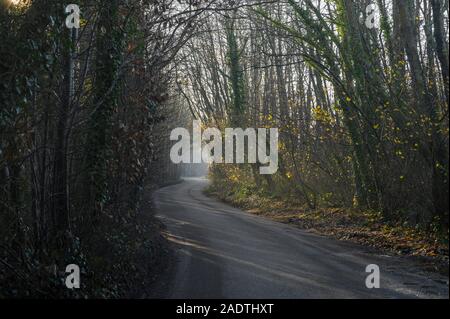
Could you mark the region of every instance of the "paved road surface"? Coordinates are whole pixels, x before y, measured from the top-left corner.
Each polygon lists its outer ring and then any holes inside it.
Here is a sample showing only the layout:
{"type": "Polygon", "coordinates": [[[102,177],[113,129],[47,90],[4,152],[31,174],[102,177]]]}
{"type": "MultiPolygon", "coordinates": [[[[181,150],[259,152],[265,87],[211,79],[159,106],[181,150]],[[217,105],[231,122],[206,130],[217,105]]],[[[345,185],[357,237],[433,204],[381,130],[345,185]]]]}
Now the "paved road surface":
{"type": "Polygon", "coordinates": [[[202,191],[207,185],[207,179],[186,179],[183,183],[164,188],[153,194],[159,217],[167,227],[167,237],[173,245],[174,255],[171,269],[157,297],[201,299],[206,298],[415,298],[448,298],[448,278],[425,273],[410,265],[408,261],[400,258],[371,254],[363,247],[318,236],[285,224],[278,223],[249,214],[203,195],[202,191]],[[381,271],[381,289],[367,289],[365,285],[365,267],[370,264],[378,264],[381,271]]]}

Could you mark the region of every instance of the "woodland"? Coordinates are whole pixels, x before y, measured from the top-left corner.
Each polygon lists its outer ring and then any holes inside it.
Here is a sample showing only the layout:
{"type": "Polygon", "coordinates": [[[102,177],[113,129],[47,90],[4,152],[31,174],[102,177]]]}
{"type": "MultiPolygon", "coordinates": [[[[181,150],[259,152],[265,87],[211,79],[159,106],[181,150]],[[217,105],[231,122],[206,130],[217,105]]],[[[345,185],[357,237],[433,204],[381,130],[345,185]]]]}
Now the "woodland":
{"type": "Polygon", "coordinates": [[[158,222],[152,217],[151,191],[181,178],[182,169],[170,161],[170,131],[177,127],[188,127],[197,119],[206,127],[279,128],[279,170],[273,175],[260,175],[258,164],[211,165],[209,171],[213,192],[232,201],[276,201],[305,212],[337,209],[348,212],[355,218],[370,216],[380,225],[403,226],[440,251],[428,250],[423,254],[442,255],[448,261],[449,205],[449,115],[448,0],[244,0],[240,1],[160,0],[55,0],[0,0],[0,297],[71,298],[115,298],[146,295],[145,288],[159,270],[165,248],[158,222]],[[64,285],[64,267],[73,263],[83,266],[85,290],[68,290],[64,285]],[[80,7],[80,28],[68,28],[66,6],[73,3],[80,7]]]}

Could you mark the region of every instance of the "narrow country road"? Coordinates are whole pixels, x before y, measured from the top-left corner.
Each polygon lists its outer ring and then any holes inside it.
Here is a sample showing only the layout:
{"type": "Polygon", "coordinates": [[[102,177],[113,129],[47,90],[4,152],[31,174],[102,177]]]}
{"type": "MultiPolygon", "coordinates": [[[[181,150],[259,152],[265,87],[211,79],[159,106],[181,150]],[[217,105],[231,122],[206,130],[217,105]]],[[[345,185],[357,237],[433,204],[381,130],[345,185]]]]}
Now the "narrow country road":
{"type": "Polygon", "coordinates": [[[174,254],[171,270],[160,298],[188,298],[193,299],[216,298],[414,298],[448,298],[448,278],[434,274],[425,273],[411,266],[405,259],[371,254],[363,247],[318,236],[285,224],[278,223],[249,214],[213,199],[206,197],[202,192],[208,182],[204,179],[185,179],[182,183],[161,189],[154,194],[154,200],[159,217],[167,227],[167,237],[173,246],[174,254]],[[369,289],[365,287],[366,267],[370,264],[376,264],[380,267],[381,277],[381,289],[369,289]]]}

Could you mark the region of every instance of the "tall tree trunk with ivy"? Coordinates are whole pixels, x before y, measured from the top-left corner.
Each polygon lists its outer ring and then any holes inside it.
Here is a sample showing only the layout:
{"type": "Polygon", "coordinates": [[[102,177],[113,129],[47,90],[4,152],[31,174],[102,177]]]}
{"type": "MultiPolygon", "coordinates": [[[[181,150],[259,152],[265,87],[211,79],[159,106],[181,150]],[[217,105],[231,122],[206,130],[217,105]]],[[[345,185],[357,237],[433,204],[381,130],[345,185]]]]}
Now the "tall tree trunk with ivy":
{"type": "Polygon", "coordinates": [[[421,147],[422,152],[429,163],[432,176],[432,193],[435,218],[439,221],[442,232],[448,232],[449,222],[449,189],[448,172],[449,168],[448,147],[444,131],[441,128],[441,115],[431,93],[425,77],[424,71],[417,47],[417,36],[414,26],[414,5],[413,1],[395,0],[395,4],[399,10],[399,16],[401,28],[404,38],[404,46],[411,72],[416,105],[419,112],[426,118],[427,128],[427,137],[421,147]]]}
{"type": "Polygon", "coordinates": [[[238,126],[242,125],[242,116],[245,111],[245,92],[244,73],[240,61],[240,52],[236,34],[235,25],[234,27],[235,20],[233,19],[226,18],[226,28],[228,51],[228,61],[230,72],[229,76],[232,92],[232,103],[230,113],[230,121],[232,125],[238,126]]]}
{"type": "Polygon", "coordinates": [[[119,0],[103,0],[99,2],[99,14],[96,32],[96,50],[93,109],[90,110],[89,129],[86,140],[86,170],[88,187],[86,187],[87,205],[94,210],[92,213],[94,218],[103,208],[108,199],[107,186],[107,166],[111,133],[111,116],[118,103],[119,89],[118,83],[121,63],[122,59],[122,38],[119,14],[119,0]]]}

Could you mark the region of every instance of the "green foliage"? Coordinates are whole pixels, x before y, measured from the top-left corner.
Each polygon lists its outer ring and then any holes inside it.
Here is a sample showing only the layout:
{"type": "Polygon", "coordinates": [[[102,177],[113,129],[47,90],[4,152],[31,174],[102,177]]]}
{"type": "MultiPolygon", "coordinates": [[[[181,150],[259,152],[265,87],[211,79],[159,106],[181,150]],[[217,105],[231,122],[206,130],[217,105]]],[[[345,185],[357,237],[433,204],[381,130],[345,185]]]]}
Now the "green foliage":
{"type": "Polygon", "coordinates": [[[244,76],[240,62],[240,53],[234,27],[234,20],[230,20],[232,21],[227,21],[226,28],[228,48],[228,61],[230,72],[230,79],[232,91],[232,100],[231,123],[238,126],[245,109],[245,91],[244,76]]]}
{"type": "MultiPolygon", "coordinates": [[[[75,298],[104,298],[141,297],[145,294],[164,249],[158,230],[143,194],[150,192],[159,182],[178,178],[178,171],[161,159],[168,152],[160,147],[166,136],[161,133],[174,117],[173,106],[167,104],[168,80],[172,75],[161,62],[152,60],[165,47],[169,37],[149,37],[150,27],[144,22],[143,11],[137,11],[122,1],[76,1],[82,10],[82,23],[76,39],[65,26],[65,4],[56,0],[28,2],[27,6],[11,6],[7,9],[0,8],[0,124],[0,277],[0,297],[75,298]],[[79,265],[83,271],[82,290],[70,291],[64,286],[65,268],[70,262],[79,265]]],[[[170,46],[179,40],[171,36],[170,46]]],[[[149,11],[154,4],[147,3],[149,11]]]]}

